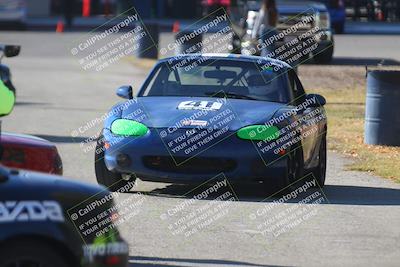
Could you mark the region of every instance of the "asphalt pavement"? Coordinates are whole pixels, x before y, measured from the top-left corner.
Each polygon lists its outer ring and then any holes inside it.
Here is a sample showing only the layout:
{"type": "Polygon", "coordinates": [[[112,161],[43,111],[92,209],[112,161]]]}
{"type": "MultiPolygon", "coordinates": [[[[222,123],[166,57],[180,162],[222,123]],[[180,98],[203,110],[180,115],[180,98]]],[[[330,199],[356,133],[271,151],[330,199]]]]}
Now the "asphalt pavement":
{"type": "MultiPolygon", "coordinates": [[[[190,199],[191,186],[174,185],[139,181],[132,192],[121,197],[120,202],[134,195],[144,196],[138,208],[138,214],[120,226],[125,238],[130,243],[131,266],[397,266],[400,261],[400,185],[387,180],[364,173],[344,170],[350,160],[331,151],[328,156],[328,171],[326,185],[323,190],[315,190],[325,198],[321,205],[305,205],[307,213],[301,215],[297,224],[292,224],[279,234],[263,235],[261,227],[263,220],[257,217],[260,211],[273,202],[258,186],[231,186],[235,201],[223,208],[222,216],[210,223],[202,225],[201,230],[188,236],[174,231],[167,220],[162,219],[164,214],[190,199]]],[[[3,131],[37,135],[56,143],[63,160],[65,177],[95,184],[93,150],[84,141],[91,136],[95,136],[101,130],[101,118],[113,104],[120,100],[115,94],[115,90],[119,85],[130,84],[137,90],[148,72],[125,57],[100,72],[84,71],[70,51],[72,46],[87,36],[83,33],[60,34],[33,32],[0,32],[0,42],[22,44],[22,52],[20,56],[3,60],[13,71],[13,80],[17,90],[17,105],[10,116],[3,119],[3,131]]],[[[362,65],[364,61],[378,62],[385,59],[396,63],[400,62],[400,52],[397,45],[400,41],[400,36],[372,35],[361,36],[344,35],[336,37],[335,64],[342,65],[345,72],[347,65],[362,65]]],[[[274,212],[299,211],[304,207],[291,201],[273,206],[274,212]]],[[[185,212],[190,212],[215,203],[206,199],[190,204],[185,212]]],[[[160,42],[167,42],[171,36],[165,35],[160,42]]]]}

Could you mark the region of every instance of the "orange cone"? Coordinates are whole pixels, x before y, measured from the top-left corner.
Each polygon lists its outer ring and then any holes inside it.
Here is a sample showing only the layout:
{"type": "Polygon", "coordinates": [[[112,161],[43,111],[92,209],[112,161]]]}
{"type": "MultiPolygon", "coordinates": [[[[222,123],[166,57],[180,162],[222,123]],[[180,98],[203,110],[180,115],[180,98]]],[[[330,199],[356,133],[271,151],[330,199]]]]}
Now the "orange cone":
{"type": "Polygon", "coordinates": [[[60,20],[57,22],[56,31],[58,33],[62,33],[64,30],[64,24],[62,20],[60,20]]]}
{"type": "Polygon", "coordinates": [[[178,33],[180,30],[180,25],[179,21],[175,21],[173,25],[172,32],[174,33],[178,33]]]}

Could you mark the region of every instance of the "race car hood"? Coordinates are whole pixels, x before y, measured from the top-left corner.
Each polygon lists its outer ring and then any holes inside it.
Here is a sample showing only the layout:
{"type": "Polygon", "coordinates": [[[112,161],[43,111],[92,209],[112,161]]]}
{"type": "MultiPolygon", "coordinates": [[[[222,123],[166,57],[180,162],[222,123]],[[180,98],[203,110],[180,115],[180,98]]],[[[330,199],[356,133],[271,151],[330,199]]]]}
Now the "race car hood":
{"type": "MultiPolygon", "coordinates": [[[[184,120],[206,121],[210,122],[219,114],[225,115],[228,114],[234,114],[235,118],[230,125],[230,129],[238,129],[248,125],[266,122],[281,108],[287,105],[280,103],[263,101],[236,99],[229,99],[210,97],[163,97],[138,97],[137,101],[122,111],[121,118],[137,120],[149,127],[158,128],[167,128],[172,126],[177,122],[184,120]],[[138,119],[139,115],[141,119],[138,119]]],[[[187,125],[181,128],[189,128],[194,127],[193,125],[187,125]]]]}

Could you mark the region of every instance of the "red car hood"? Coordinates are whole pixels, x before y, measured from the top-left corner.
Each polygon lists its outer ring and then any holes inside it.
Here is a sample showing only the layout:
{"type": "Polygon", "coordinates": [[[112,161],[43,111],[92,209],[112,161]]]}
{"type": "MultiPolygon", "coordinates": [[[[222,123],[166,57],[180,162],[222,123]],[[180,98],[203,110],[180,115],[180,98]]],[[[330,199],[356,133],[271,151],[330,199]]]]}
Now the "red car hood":
{"type": "Polygon", "coordinates": [[[18,134],[5,132],[2,132],[0,136],[0,140],[3,145],[7,144],[20,145],[29,146],[44,147],[51,148],[55,148],[55,145],[48,141],[44,139],[34,136],[22,134],[18,134]]]}
{"type": "Polygon", "coordinates": [[[63,171],[62,162],[55,145],[47,140],[37,137],[28,135],[9,133],[5,133],[3,132],[0,137],[0,146],[1,144],[3,154],[0,163],[11,168],[15,168],[61,175],[63,171]]]}

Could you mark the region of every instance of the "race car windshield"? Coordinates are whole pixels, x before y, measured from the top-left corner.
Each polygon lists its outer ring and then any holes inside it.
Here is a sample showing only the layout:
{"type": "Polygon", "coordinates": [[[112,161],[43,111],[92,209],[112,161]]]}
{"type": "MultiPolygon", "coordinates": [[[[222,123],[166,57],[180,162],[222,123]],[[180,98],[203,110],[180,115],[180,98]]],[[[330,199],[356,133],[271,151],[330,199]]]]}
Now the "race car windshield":
{"type": "Polygon", "coordinates": [[[201,61],[198,59],[192,61],[184,60],[161,64],[150,74],[141,91],[141,96],[161,96],[222,97],[241,99],[268,101],[272,102],[289,103],[291,98],[286,67],[274,68],[274,65],[266,67],[252,62],[225,60],[205,60],[201,61]]]}

